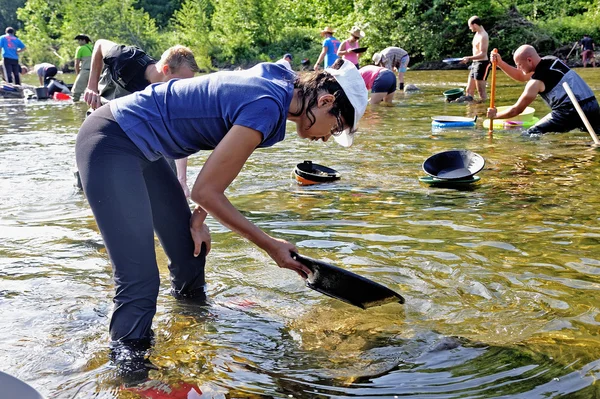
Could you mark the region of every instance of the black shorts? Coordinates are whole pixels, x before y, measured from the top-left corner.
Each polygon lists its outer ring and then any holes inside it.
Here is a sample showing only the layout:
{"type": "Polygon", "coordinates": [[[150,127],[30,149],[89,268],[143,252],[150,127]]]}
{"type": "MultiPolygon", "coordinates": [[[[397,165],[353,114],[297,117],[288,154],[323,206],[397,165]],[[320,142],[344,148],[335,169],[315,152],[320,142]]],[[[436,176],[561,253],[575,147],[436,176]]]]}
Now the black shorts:
{"type": "Polygon", "coordinates": [[[486,80],[488,75],[490,62],[488,59],[483,61],[474,61],[470,68],[470,75],[473,79],[481,81],[486,80]]]}
{"type": "Polygon", "coordinates": [[[46,86],[48,86],[51,82],[52,78],[53,78],[57,75],[58,71],[56,67],[52,66],[45,69],[43,74],[44,84],[46,86]]]}

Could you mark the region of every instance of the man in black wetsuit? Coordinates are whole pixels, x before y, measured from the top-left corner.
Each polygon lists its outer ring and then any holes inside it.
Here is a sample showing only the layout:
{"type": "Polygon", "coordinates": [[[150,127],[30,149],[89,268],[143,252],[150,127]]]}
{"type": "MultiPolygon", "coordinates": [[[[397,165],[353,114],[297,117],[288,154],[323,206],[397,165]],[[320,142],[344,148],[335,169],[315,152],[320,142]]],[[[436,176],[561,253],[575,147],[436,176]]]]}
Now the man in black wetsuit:
{"type": "Polygon", "coordinates": [[[488,108],[487,117],[497,119],[509,119],[523,112],[528,105],[532,103],[539,94],[552,111],[532,127],[527,130],[527,134],[541,134],[549,132],[566,132],[578,128],[585,131],[585,126],[562,85],[565,81],[572,90],[585,114],[596,133],[600,135],[600,108],[592,90],[579,75],[557,58],[552,56],[540,57],[535,49],[529,45],[523,45],[517,49],[514,55],[515,67],[511,66],[501,59],[499,55],[491,54],[492,61],[496,60],[499,67],[510,77],[515,80],[527,83],[523,92],[515,104],[503,112],[497,113],[496,108],[488,108]]]}

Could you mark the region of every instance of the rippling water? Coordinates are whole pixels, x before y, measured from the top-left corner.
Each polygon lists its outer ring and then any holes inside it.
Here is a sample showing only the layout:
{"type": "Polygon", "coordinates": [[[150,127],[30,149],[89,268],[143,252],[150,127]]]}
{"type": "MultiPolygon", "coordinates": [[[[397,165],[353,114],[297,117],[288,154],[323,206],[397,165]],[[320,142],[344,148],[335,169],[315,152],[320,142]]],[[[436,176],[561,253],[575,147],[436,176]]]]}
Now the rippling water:
{"type": "MultiPolygon", "coordinates": [[[[175,384],[179,381],[199,384],[206,397],[296,398],[405,397],[432,398],[600,398],[600,318],[597,300],[600,292],[599,155],[586,132],[547,135],[537,139],[519,136],[519,131],[496,131],[491,139],[479,121],[477,129],[432,131],[430,115],[484,116],[486,105],[445,104],[441,91],[465,84],[465,71],[408,72],[406,81],[422,88],[418,93],[397,95],[395,107],[368,109],[354,146],[346,150],[332,143],[310,143],[297,138],[290,123],[288,139],[273,148],[256,151],[227,193],[242,213],[270,234],[295,242],[302,254],[329,261],[389,286],[406,297],[406,305],[391,304],[363,311],[309,290],[294,273],[277,268],[266,254],[209,218],[214,244],[206,269],[212,306],[205,308],[185,308],[170,297],[165,255],[159,251],[162,285],[154,328],[158,339],[151,359],[161,370],[152,373],[154,379],[175,384]],[[476,151],[487,160],[478,183],[462,190],[428,187],[419,182],[422,161],[436,152],[463,148],[476,151]],[[301,188],[289,178],[295,164],[307,159],[338,169],[343,177],[337,183],[301,188]]],[[[113,289],[110,264],[85,197],[73,186],[74,139],[85,114],[84,106],[65,103],[0,100],[0,369],[25,380],[49,398],[136,398],[135,394],[121,390],[107,361],[108,327],[113,289]]],[[[497,105],[513,104],[523,87],[499,74],[497,105]]],[[[600,95],[600,72],[580,69],[580,73],[600,95]]],[[[190,180],[198,172],[207,154],[191,157],[190,180]]],[[[549,109],[536,99],[536,116],[542,117],[549,109]]]]}

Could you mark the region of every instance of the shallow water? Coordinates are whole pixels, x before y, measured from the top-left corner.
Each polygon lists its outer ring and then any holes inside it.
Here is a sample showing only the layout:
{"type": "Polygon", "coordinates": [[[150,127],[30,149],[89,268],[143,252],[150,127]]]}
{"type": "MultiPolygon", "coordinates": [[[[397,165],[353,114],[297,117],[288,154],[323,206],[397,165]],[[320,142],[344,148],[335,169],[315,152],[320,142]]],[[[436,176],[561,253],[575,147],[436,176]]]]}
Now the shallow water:
{"type": "MultiPolygon", "coordinates": [[[[599,156],[586,132],[547,135],[539,138],[522,137],[519,130],[495,131],[491,138],[481,126],[486,105],[446,104],[440,92],[465,84],[465,71],[409,71],[405,79],[423,90],[397,96],[394,107],[368,109],[354,146],[346,150],[332,143],[310,143],[297,138],[290,123],[288,139],[272,148],[256,151],[227,194],[244,214],[268,233],[295,242],[301,253],[342,266],[394,289],[406,297],[406,303],[361,310],[307,289],[295,273],[277,268],[266,254],[209,218],[214,244],[206,268],[212,306],[205,308],[184,307],[170,297],[165,255],[159,251],[163,283],[154,328],[158,339],[151,359],[161,370],[152,373],[152,378],[170,383],[181,381],[199,384],[206,397],[298,398],[403,397],[434,398],[600,398],[600,321],[598,296],[600,291],[599,156]],[[422,162],[432,154],[449,149],[470,149],[487,160],[479,182],[463,189],[435,188],[420,183],[422,162]],[[300,188],[289,177],[295,165],[307,159],[341,171],[339,182],[300,188]],[[432,130],[430,115],[476,116],[481,116],[476,129],[432,130]]],[[[110,264],[86,200],[73,184],[74,140],[86,107],[66,103],[2,100],[0,108],[0,369],[23,379],[49,398],[138,398],[120,388],[107,361],[108,327],[113,289],[110,264]]],[[[496,105],[509,105],[517,99],[523,86],[499,74],[496,105]]],[[[600,70],[577,70],[600,95],[600,70]]],[[[189,180],[193,179],[208,154],[199,154],[190,159],[189,180]]],[[[539,99],[533,105],[539,118],[549,110],[539,99]]]]}

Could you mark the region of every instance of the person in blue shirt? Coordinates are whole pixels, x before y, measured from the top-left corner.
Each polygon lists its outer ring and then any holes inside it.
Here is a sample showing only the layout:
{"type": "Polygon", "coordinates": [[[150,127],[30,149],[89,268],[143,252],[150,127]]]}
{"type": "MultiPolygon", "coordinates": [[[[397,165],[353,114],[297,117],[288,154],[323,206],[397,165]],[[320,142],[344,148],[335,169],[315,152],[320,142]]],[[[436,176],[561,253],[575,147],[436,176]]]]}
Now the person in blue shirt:
{"type": "Polygon", "coordinates": [[[332,35],[336,32],[329,27],[325,27],[321,32],[321,36],[325,38],[323,42],[323,47],[317,61],[314,66],[314,70],[317,71],[319,68],[322,61],[324,60],[324,64],[325,68],[331,67],[338,58],[338,50],[340,46],[340,41],[332,35]]]}
{"type": "Polygon", "coordinates": [[[19,53],[25,50],[26,47],[23,42],[14,35],[15,31],[13,27],[7,27],[5,31],[5,35],[0,36],[0,45],[3,62],[4,75],[6,78],[8,83],[13,83],[17,85],[21,85],[20,77],[21,67],[19,64],[19,53]]]}
{"type": "Polygon", "coordinates": [[[287,120],[295,122],[297,134],[302,138],[327,141],[331,137],[344,146],[351,145],[357,125],[367,106],[367,91],[362,78],[353,63],[341,61],[332,68],[299,76],[278,63],[263,63],[244,71],[225,71],[187,79],[174,79],[164,83],[152,84],[144,90],[112,101],[92,113],[81,126],[76,143],[76,158],[83,188],[97,223],[113,266],[115,285],[114,309],[110,324],[111,357],[121,375],[145,377],[148,368],[144,353],[152,344],[152,320],[155,313],[159,288],[159,272],[155,253],[154,232],[158,238],[169,260],[172,294],[176,299],[197,303],[205,302],[205,259],[211,248],[210,234],[204,220],[208,214],[264,250],[278,266],[294,271],[305,278],[310,270],[292,258],[291,251],[298,251],[292,243],[271,236],[245,218],[225,196],[225,192],[256,148],[270,147],[284,139],[287,120]],[[164,158],[181,159],[204,149],[212,151],[203,166],[191,190],[191,198],[197,205],[191,213],[183,190],[164,158]]]}

